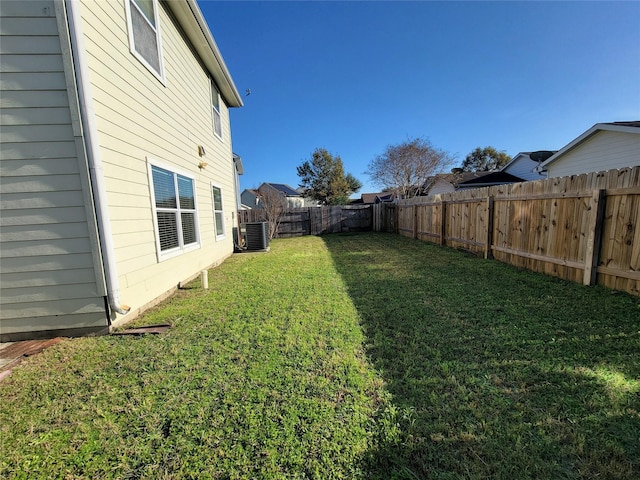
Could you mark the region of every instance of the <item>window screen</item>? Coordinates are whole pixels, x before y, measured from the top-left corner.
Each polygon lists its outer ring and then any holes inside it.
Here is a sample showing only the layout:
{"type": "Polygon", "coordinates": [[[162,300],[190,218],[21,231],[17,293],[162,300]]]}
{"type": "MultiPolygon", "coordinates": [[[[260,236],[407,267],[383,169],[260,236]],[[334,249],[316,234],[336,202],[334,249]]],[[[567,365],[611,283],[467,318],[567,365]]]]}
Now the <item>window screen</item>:
{"type": "Polygon", "coordinates": [[[212,189],[213,196],[214,212],[216,233],[217,237],[224,235],[224,223],[223,210],[221,190],[220,188],[213,186],[212,189]]]}
{"type": "Polygon", "coordinates": [[[129,6],[131,21],[132,48],[148,65],[152,70],[162,77],[159,42],[159,30],[156,24],[157,12],[157,3],[153,0],[129,0],[129,6]]]}
{"type": "Polygon", "coordinates": [[[212,80],[211,84],[212,100],[212,105],[213,125],[215,134],[221,137],[222,135],[221,114],[220,111],[220,97],[217,89],[212,80]]]}
{"type": "Polygon", "coordinates": [[[195,209],[194,180],[184,176],[156,166],[151,166],[157,226],[157,234],[161,252],[182,248],[198,243],[196,210],[195,209]]]}

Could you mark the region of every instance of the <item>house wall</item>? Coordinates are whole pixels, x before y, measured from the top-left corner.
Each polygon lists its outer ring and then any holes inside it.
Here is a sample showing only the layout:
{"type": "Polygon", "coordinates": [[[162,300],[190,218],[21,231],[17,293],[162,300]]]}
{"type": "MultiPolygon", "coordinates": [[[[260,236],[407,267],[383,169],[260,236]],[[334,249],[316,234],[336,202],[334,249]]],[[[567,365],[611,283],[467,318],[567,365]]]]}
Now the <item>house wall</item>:
{"type": "Polygon", "coordinates": [[[286,197],[287,199],[287,207],[290,208],[302,208],[306,206],[305,203],[305,199],[302,197],[286,197]]]}
{"type": "Polygon", "coordinates": [[[557,177],[629,167],[640,165],[640,134],[606,131],[599,131],[588,139],[547,166],[548,177],[557,177]]]}
{"type": "Polygon", "coordinates": [[[234,170],[228,109],[221,98],[222,140],[214,134],[209,75],[195,54],[189,42],[165,5],[160,4],[159,18],[165,78],[164,85],[130,52],[125,1],[98,2],[87,0],[82,2],[83,31],[88,57],[90,80],[107,191],[107,198],[114,242],[121,301],[133,308],[130,314],[117,318],[117,323],[129,320],[147,305],[156,301],[181,282],[198,274],[200,270],[220,262],[233,252],[232,230],[236,217],[234,170]],[[200,241],[200,248],[163,260],[158,260],[147,159],[195,177],[196,196],[200,241]],[[211,183],[222,189],[225,230],[225,238],[218,239],[215,231],[211,183]],[[198,145],[203,145],[207,154],[201,158],[198,154],[198,145]],[[204,169],[197,168],[201,160],[208,164],[204,169]]]}
{"type": "Polygon", "coordinates": [[[70,60],[65,33],[59,34],[54,1],[13,1],[1,0],[0,5],[0,65],[1,137],[0,188],[1,197],[0,270],[0,341],[21,339],[25,336],[46,336],[53,331],[68,333],[68,328],[80,333],[106,330],[108,322],[104,299],[105,294],[87,170],[74,95],[68,96],[67,86],[73,86],[73,77],[65,76],[64,62],[70,60]]]}
{"type": "Polygon", "coordinates": [[[449,193],[455,191],[455,187],[449,182],[439,179],[428,189],[427,195],[434,195],[444,193],[449,193]]]}
{"type": "Polygon", "coordinates": [[[249,207],[254,208],[260,208],[258,203],[257,201],[257,197],[255,194],[248,190],[244,190],[241,195],[241,203],[249,207]]]}
{"type": "Polygon", "coordinates": [[[538,162],[531,160],[528,155],[520,155],[510,165],[503,170],[503,171],[527,181],[541,180],[547,177],[532,170],[538,166],[538,162]]]}

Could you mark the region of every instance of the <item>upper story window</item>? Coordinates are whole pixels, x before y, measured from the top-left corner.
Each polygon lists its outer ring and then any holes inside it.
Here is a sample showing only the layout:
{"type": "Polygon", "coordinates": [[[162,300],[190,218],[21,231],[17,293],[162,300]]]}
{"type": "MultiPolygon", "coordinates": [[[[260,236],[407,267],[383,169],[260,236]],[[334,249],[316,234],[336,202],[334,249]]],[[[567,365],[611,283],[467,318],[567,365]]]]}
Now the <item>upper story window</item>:
{"type": "Polygon", "coordinates": [[[125,0],[127,8],[130,48],[132,53],[160,80],[164,82],[163,64],[162,60],[160,31],[158,18],[159,12],[158,0],[125,0]]]}
{"type": "Polygon", "coordinates": [[[212,109],[213,119],[213,123],[214,133],[222,139],[222,124],[221,119],[220,98],[220,94],[212,79],[211,82],[212,109]]]}
{"type": "Polygon", "coordinates": [[[195,179],[186,176],[160,167],[156,165],[150,165],[150,169],[157,242],[159,259],[177,254],[191,247],[197,247],[199,243],[197,214],[195,198],[195,179]]]}

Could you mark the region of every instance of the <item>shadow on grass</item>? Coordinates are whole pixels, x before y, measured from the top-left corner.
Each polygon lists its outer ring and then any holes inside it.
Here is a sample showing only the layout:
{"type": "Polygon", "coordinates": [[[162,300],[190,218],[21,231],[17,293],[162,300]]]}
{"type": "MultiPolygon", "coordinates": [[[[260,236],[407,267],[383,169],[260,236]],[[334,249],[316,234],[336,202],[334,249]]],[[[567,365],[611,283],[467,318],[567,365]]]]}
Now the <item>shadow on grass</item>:
{"type": "Polygon", "coordinates": [[[368,358],[384,380],[392,402],[379,412],[377,445],[369,453],[366,466],[369,478],[391,479],[430,478],[638,478],[640,470],[640,300],[629,295],[569,283],[395,235],[365,234],[322,237],[359,313],[366,336],[368,358]]]}

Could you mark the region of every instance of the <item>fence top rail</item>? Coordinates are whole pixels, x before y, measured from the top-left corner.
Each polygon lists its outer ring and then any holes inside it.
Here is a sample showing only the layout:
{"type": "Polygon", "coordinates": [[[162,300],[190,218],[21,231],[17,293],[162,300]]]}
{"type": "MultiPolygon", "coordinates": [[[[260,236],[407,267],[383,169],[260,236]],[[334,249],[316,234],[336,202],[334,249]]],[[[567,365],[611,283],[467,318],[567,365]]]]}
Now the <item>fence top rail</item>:
{"type": "MultiPolygon", "coordinates": [[[[493,196],[495,201],[518,201],[533,200],[556,199],[564,199],[587,198],[592,196],[594,191],[600,189],[593,189],[580,192],[568,192],[546,193],[522,195],[497,195],[493,196]]],[[[400,202],[397,206],[400,208],[408,208],[439,205],[446,203],[447,204],[477,203],[486,202],[489,196],[466,199],[444,199],[425,202],[405,204],[400,202]]],[[[604,189],[607,196],[630,195],[640,195],[640,187],[625,187],[627,188],[604,189]]],[[[348,208],[363,208],[351,206],[348,208]]]]}
{"type": "Polygon", "coordinates": [[[519,201],[534,200],[557,199],[570,199],[591,197],[593,194],[593,190],[589,190],[591,191],[577,192],[544,193],[540,194],[520,195],[499,195],[494,197],[494,201],[519,201]]]}
{"type": "Polygon", "coordinates": [[[403,208],[410,208],[424,206],[431,206],[445,204],[452,204],[475,203],[483,203],[487,201],[488,197],[480,197],[478,198],[469,199],[447,200],[439,200],[430,202],[426,202],[411,204],[398,204],[398,207],[403,208]]]}
{"type": "Polygon", "coordinates": [[[604,193],[608,196],[629,195],[640,195],[640,187],[629,187],[625,188],[606,189],[604,193]]]}
{"type": "Polygon", "coordinates": [[[367,204],[365,205],[345,205],[339,206],[343,209],[348,210],[362,210],[371,209],[371,208],[373,204],[367,204]]]}

